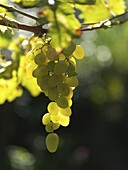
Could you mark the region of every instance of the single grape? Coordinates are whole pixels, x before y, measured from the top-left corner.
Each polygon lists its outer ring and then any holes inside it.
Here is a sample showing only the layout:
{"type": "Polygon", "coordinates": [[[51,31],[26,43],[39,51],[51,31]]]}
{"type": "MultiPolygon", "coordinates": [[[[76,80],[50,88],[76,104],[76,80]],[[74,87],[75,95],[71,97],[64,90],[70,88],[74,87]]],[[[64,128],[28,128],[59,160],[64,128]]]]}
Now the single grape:
{"type": "Polygon", "coordinates": [[[34,54],[35,57],[38,53],[41,53],[41,49],[43,46],[42,42],[37,43],[33,48],[32,51],[34,54]]]}
{"type": "Polygon", "coordinates": [[[59,122],[60,124],[61,125],[65,127],[69,125],[70,121],[70,117],[68,116],[62,116],[59,122]]]}
{"type": "Polygon", "coordinates": [[[48,84],[49,87],[55,87],[60,83],[62,82],[63,78],[63,76],[62,75],[58,75],[52,74],[54,75],[50,76],[48,84]]]}
{"type": "Polygon", "coordinates": [[[69,77],[74,76],[76,73],[76,69],[74,65],[75,64],[70,63],[67,70],[67,73],[69,77]]]}
{"type": "Polygon", "coordinates": [[[60,126],[60,124],[58,123],[53,123],[53,130],[57,130],[60,126]]]}
{"type": "Polygon", "coordinates": [[[47,124],[46,123],[45,128],[46,132],[48,132],[49,133],[54,131],[53,126],[53,122],[51,122],[47,124]]]}
{"type": "Polygon", "coordinates": [[[76,66],[76,59],[72,56],[69,57],[69,62],[75,66],[76,66]]]}
{"type": "Polygon", "coordinates": [[[35,63],[39,65],[43,65],[45,63],[46,59],[46,57],[44,53],[42,52],[38,54],[34,57],[34,59],[35,63]]]}
{"type": "Polygon", "coordinates": [[[71,107],[73,102],[72,103],[72,99],[68,99],[68,103],[69,107],[71,107]]]}
{"type": "Polygon", "coordinates": [[[76,47],[76,44],[72,41],[71,41],[68,46],[69,47],[64,48],[63,50],[63,54],[66,56],[70,56],[74,51],[76,47]]]}
{"type": "Polygon", "coordinates": [[[47,63],[47,67],[50,72],[54,72],[54,71],[55,62],[54,61],[50,61],[47,63]]]}
{"type": "Polygon", "coordinates": [[[36,64],[32,61],[31,63],[30,61],[30,65],[29,63],[26,68],[26,72],[27,78],[31,79],[33,76],[33,71],[36,67],[36,64]]]}
{"type": "Polygon", "coordinates": [[[55,123],[50,121],[48,124],[46,124],[45,128],[46,132],[51,133],[49,132],[53,132],[53,131],[58,129],[60,127],[60,123],[55,123]]]}
{"type": "Polygon", "coordinates": [[[61,118],[61,114],[59,113],[56,115],[51,115],[51,119],[53,123],[59,123],[59,122],[61,118]]]}
{"type": "Polygon", "coordinates": [[[32,51],[29,51],[26,56],[26,60],[29,62],[30,62],[34,59],[34,55],[32,51]]]}
{"type": "Polygon", "coordinates": [[[77,78],[74,76],[70,77],[65,77],[64,82],[66,83],[71,87],[77,87],[79,83],[77,78]]]}
{"type": "Polygon", "coordinates": [[[49,45],[46,53],[47,58],[51,61],[54,61],[58,59],[59,57],[59,56],[54,48],[50,46],[49,45]]]}
{"type": "Polygon", "coordinates": [[[51,76],[47,75],[42,77],[37,78],[37,83],[40,87],[42,91],[47,91],[48,89],[48,85],[49,77],[51,76]]]}
{"type": "Polygon", "coordinates": [[[59,138],[57,134],[55,133],[51,133],[47,135],[46,140],[46,146],[49,152],[53,153],[56,152],[57,149],[59,144],[59,138]]]}
{"type": "Polygon", "coordinates": [[[42,48],[43,46],[42,42],[39,42],[35,44],[34,45],[32,49],[33,52],[37,50],[42,48]]]}
{"type": "Polygon", "coordinates": [[[69,87],[69,94],[66,96],[65,96],[68,100],[72,98],[73,96],[73,91],[71,87],[69,87]]]}
{"type": "Polygon", "coordinates": [[[57,88],[58,87],[48,87],[48,96],[50,100],[55,101],[57,98],[59,94],[57,88]]]}
{"type": "Polygon", "coordinates": [[[57,115],[59,110],[58,105],[57,106],[56,102],[50,102],[47,108],[48,112],[52,115],[57,115]]]}
{"type": "Polygon", "coordinates": [[[47,113],[43,115],[42,120],[42,124],[46,125],[50,123],[51,118],[49,113],[47,113]]]}
{"type": "Polygon", "coordinates": [[[62,60],[63,62],[66,58],[66,57],[62,52],[61,54],[60,52],[59,57],[60,62],[62,60]]]}
{"type": "Polygon", "coordinates": [[[84,50],[80,45],[76,45],[76,48],[74,52],[73,51],[73,55],[75,58],[80,60],[83,59],[84,55],[84,50]]]}
{"type": "Polygon", "coordinates": [[[68,101],[65,97],[61,96],[59,97],[58,97],[56,101],[58,106],[61,108],[67,108],[68,106],[68,101]]]}
{"type": "Polygon", "coordinates": [[[62,73],[66,73],[69,63],[66,61],[59,61],[55,64],[54,69],[54,73],[57,75],[61,75],[62,73]]]}
{"type": "Polygon", "coordinates": [[[45,65],[42,65],[38,66],[34,69],[33,74],[32,72],[33,77],[39,78],[40,77],[44,77],[42,76],[48,75],[48,70],[46,66],[45,65]]]}
{"type": "Polygon", "coordinates": [[[59,85],[58,83],[57,89],[59,94],[63,96],[68,96],[70,92],[69,86],[65,83],[60,83],[59,85]]]}
{"type": "Polygon", "coordinates": [[[71,108],[69,107],[68,107],[64,109],[60,108],[59,110],[59,114],[60,113],[65,116],[71,116],[72,112],[71,108]]]}

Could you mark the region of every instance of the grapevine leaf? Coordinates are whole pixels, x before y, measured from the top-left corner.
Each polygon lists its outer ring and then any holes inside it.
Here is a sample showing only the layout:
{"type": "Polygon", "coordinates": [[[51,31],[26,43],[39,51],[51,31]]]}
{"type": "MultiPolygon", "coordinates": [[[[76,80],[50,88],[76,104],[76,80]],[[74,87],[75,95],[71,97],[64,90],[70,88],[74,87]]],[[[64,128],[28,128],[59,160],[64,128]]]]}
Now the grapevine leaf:
{"type": "Polygon", "coordinates": [[[42,0],[12,0],[13,2],[17,4],[23,8],[30,8],[35,6],[42,0]]]}
{"type": "Polygon", "coordinates": [[[108,0],[110,1],[106,1],[107,6],[108,4],[108,9],[111,10],[109,11],[116,15],[119,15],[125,12],[126,6],[125,5],[125,1],[123,0],[117,0],[119,1],[113,0],[108,0]]]}
{"type": "Polygon", "coordinates": [[[54,43],[55,48],[59,51],[64,47],[66,47],[69,42],[70,42],[73,36],[79,36],[78,32],[77,31],[81,26],[81,25],[75,15],[75,12],[72,4],[64,3],[56,3],[55,5],[50,8],[49,7],[46,11],[45,9],[45,16],[46,16],[48,21],[51,25],[49,29],[49,35],[51,36],[54,43]]]}
{"type": "Polygon", "coordinates": [[[13,35],[12,34],[12,33],[11,29],[8,28],[4,33],[1,29],[1,26],[0,28],[0,42],[3,42],[1,43],[0,44],[0,48],[7,47],[9,45],[10,41],[11,40],[13,35]]]}
{"type": "Polygon", "coordinates": [[[106,1],[102,0],[96,0],[96,3],[93,5],[84,5],[76,4],[76,8],[81,11],[80,16],[79,14],[79,18],[84,20],[85,23],[94,23],[104,20],[108,19],[113,15],[117,15],[121,14],[125,12],[125,5],[124,0],[119,0],[118,2],[114,0],[107,1],[107,0],[106,1]]]}

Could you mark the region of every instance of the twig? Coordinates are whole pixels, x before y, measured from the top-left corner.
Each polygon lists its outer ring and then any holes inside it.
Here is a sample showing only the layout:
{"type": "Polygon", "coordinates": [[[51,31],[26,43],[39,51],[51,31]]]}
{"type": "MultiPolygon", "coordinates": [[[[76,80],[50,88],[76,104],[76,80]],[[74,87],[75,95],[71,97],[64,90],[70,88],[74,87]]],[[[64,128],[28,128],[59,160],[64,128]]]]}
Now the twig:
{"type": "Polygon", "coordinates": [[[125,13],[118,15],[106,20],[100,22],[94,23],[88,23],[82,24],[82,28],[80,28],[80,31],[89,31],[98,29],[103,28],[105,29],[110,28],[113,26],[120,25],[128,21],[128,11],[125,11],[125,13]]]}
{"type": "Polygon", "coordinates": [[[21,10],[16,8],[12,6],[8,6],[0,3],[0,7],[7,9],[9,12],[17,12],[25,16],[35,20],[36,20],[37,22],[38,18],[25,12],[21,11],[21,10]]]}
{"type": "Polygon", "coordinates": [[[23,30],[35,33],[41,35],[39,34],[47,33],[48,30],[43,28],[42,29],[42,25],[33,26],[27,25],[23,23],[21,23],[15,20],[10,19],[12,18],[6,17],[8,16],[2,17],[0,15],[0,25],[1,25],[9,27],[23,30]]]}

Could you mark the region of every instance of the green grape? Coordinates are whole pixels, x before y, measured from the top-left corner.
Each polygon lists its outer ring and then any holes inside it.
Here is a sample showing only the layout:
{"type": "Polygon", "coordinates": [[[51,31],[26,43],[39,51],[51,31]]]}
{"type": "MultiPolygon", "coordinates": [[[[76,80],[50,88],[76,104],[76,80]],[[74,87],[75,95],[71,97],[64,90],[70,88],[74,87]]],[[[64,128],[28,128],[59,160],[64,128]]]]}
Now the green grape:
{"type": "Polygon", "coordinates": [[[43,65],[45,63],[46,59],[46,57],[42,51],[41,53],[39,53],[35,56],[34,60],[36,64],[41,65],[43,65]]]}
{"type": "Polygon", "coordinates": [[[54,75],[50,76],[48,84],[49,87],[55,87],[60,83],[62,82],[63,78],[63,76],[62,75],[58,75],[52,74],[54,75]]]}
{"type": "Polygon", "coordinates": [[[33,70],[35,69],[36,65],[33,61],[31,63],[27,65],[26,70],[26,74],[27,78],[30,78],[28,79],[32,78],[33,74],[33,70]]]}
{"type": "Polygon", "coordinates": [[[47,57],[50,61],[54,61],[58,59],[59,57],[59,56],[54,48],[50,46],[51,47],[48,47],[46,54],[47,57]]]}
{"type": "Polygon", "coordinates": [[[32,51],[29,51],[26,56],[26,60],[29,62],[30,62],[34,59],[34,55],[32,51]]]}
{"type": "Polygon", "coordinates": [[[79,83],[77,78],[74,76],[70,77],[65,77],[64,82],[66,83],[71,87],[77,87],[79,83]]]}
{"type": "Polygon", "coordinates": [[[46,44],[41,48],[43,53],[45,54],[46,58],[47,58],[46,54],[48,49],[47,50],[47,45],[46,44]]]}
{"type": "Polygon", "coordinates": [[[84,50],[80,45],[76,45],[76,48],[74,52],[73,51],[73,55],[75,58],[80,60],[83,59],[84,55],[84,50]]]}
{"type": "Polygon", "coordinates": [[[37,43],[33,48],[32,51],[33,52],[35,56],[39,53],[41,53],[41,50],[43,46],[42,42],[37,43]]]}
{"type": "Polygon", "coordinates": [[[72,56],[69,57],[69,62],[73,64],[75,67],[76,65],[76,61],[74,57],[72,56]]]}
{"type": "Polygon", "coordinates": [[[67,70],[67,73],[69,77],[73,76],[77,73],[75,72],[76,70],[75,66],[71,63],[70,63],[67,70]]]}
{"type": "Polygon", "coordinates": [[[32,72],[33,77],[39,78],[40,77],[44,77],[42,76],[48,75],[48,70],[46,66],[44,65],[39,65],[41,66],[37,66],[33,72],[33,74],[32,72]]]}
{"type": "Polygon", "coordinates": [[[54,70],[55,62],[53,61],[49,61],[47,65],[47,67],[50,72],[54,72],[54,70]]]}
{"type": "Polygon", "coordinates": [[[61,125],[65,127],[69,125],[70,121],[70,117],[68,116],[63,116],[63,114],[59,122],[60,124],[61,125]]]}
{"type": "MultiPolygon", "coordinates": [[[[53,132],[53,131],[58,129],[60,127],[60,123],[55,123],[50,121],[48,124],[46,124],[45,128],[46,132],[51,133],[49,132],[53,132]]],[[[51,118],[51,117],[50,116],[50,118],[51,118]]]]}
{"type": "Polygon", "coordinates": [[[55,101],[57,98],[59,94],[57,88],[58,87],[48,87],[48,96],[50,100],[55,101]]]}
{"type": "Polygon", "coordinates": [[[69,99],[68,102],[69,107],[73,106],[72,105],[72,99],[69,99]]]}
{"type": "Polygon", "coordinates": [[[45,96],[49,97],[48,96],[48,90],[46,90],[42,92],[46,95],[45,96]]]}
{"type": "Polygon", "coordinates": [[[71,116],[72,112],[71,108],[69,107],[68,107],[64,109],[60,108],[59,110],[59,114],[60,113],[65,116],[71,116]]]}
{"type": "Polygon", "coordinates": [[[49,77],[51,76],[47,75],[42,77],[41,77],[37,79],[37,83],[40,87],[42,91],[47,91],[48,89],[48,85],[49,77]]]}
{"type": "Polygon", "coordinates": [[[69,94],[66,96],[65,96],[68,100],[72,98],[73,96],[73,89],[72,91],[71,87],[69,87],[69,94]]]}
{"type": "Polygon", "coordinates": [[[51,122],[47,124],[46,123],[45,128],[46,132],[48,132],[49,133],[54,131],[53,126],[53,122],[51,122]]]}
{"type": "Polygon", "coordinates": [[[51,133],[47,135],[46,140],[46,146],[49,152],[53,153],[56,152],[57,149],[59,144],[59,138],[57,134],[55,133],[51,133]]]}
{"type": "Polygon", "coordinates": [[[65,97],[61,96],[59,97],[58,97],[56,101],[58,106],[61,108],[67,108],[68,106],[68,101],[65,97]]]}
{"type": "Polygon", "coordinates": [[[66,61],[59,61],[55,64],[54,69],[54,73],[57,75],[61,75],[62,73],[66,73],[69,63],[66,61]]]}
{"type": "Polygon", "coordinates": [[[67,48],[63,49],[63,54],[66,56],[70,56],[74,51],[76,47],[76,44],[72,41],[71,41],[67,48]]]}
{"type": "Polygon", "coordinates": [[[53,123],[53,130],[57,130],[60,126],[60,124],[58,123],[53,123]]]}
{"type": "Polygon", "coordinates": [[[43,115],[42,119],[42,123],[45,125],[49,124],[51,119],[50,115],[51,114],[47,113],[43,115]]]}
{"type": "Polygon", "coordinates": [[[59,54],[59,58],[60,62],[62,59],[64,61],[66,58],[64,54],[62,53],[59,54]]]}
{"type": "Polygon", "coordinates": [[[59,123],[59,122],[61,118],[61,114],[59,113],[56,115],[51,115],[51,119],[53,123],[59,123]]]}
{"type": "Polygon", "coordinates": [[[60,83],[59,85],[58,83],[57,90],[58,88],[58,93],[63,96],[68,96],[70,92],[69,86],[65,83],[60,83]]]}
{"type": "Polygon", "coordinates": [[[47,108],[49,113],[52,115],[57,115],[58,114],[59,108],[57,104],[55,103],[57,102],[50,102],[47,108]]]}

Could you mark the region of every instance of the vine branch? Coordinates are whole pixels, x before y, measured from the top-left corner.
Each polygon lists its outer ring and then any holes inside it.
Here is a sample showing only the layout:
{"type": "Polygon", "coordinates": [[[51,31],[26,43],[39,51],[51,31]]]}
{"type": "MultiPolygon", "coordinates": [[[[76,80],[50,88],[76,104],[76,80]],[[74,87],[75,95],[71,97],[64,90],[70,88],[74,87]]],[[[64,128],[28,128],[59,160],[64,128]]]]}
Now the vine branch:
{"type": "Polygon", "coordinates": [[[25,16],[35,20],[36,20],[37,22],[38,18],[25,12],[21,11],[21,10],[16,8],[12,6],[8,6],[0,3],[0,7],[4,8],[9,12],[17,12],[25,16]]]}
{"type": "Polygon", "coordinates": [[[128,21],[128,10],[126,11],[125,12],[125,13],[118,15],[106,20],[100,22],[94,23],[92,23],[82,24],[82,26],[80,30],[83,31],[89,31],[98,29],[103,28],[105,29],[110,28],[113,26],[120,25],[128,21]]]}
{"type": "Polygon", "coordinates": [[[47,29],[42,28],[42,25],[33,26],[27,25],[23,23],[21,23],[15,20],[13,20],[10,18],[6,16],[2,17],[4,16],[0,15],[0,25],[6,26],[9,27],[23,30],[31,32],[38,34],[40,34],[47,33],[47,29]]]}
{"type": "MultiPolygon", "coordinates": [[[[82,27],[78,30],[83,31],[89,31],[104,28],[104,29],[111,28],[113,26],[122,24],[128,21],[128,10],[124,13],[120,15],[114,16],[112,18],[102,21],[95,23],[82,23],[82,27]]],[[[10,18],[9,17],[0,15],[0,25],[7,26],[13,28],[19,29],[31,32],[38,34],[42,33],[47,33],[48,29],[44,29],[42,24],[36,26],[32,26],[16,21],[18,20],[13,20],[10,18]]],[[[0,7],[7,9],[7,11],[12,12],[17,12],[21,14],[37,21],[40,19],[32,15],[26,13],[12,6],[8,6],[0,3],[0,7]]]]}

